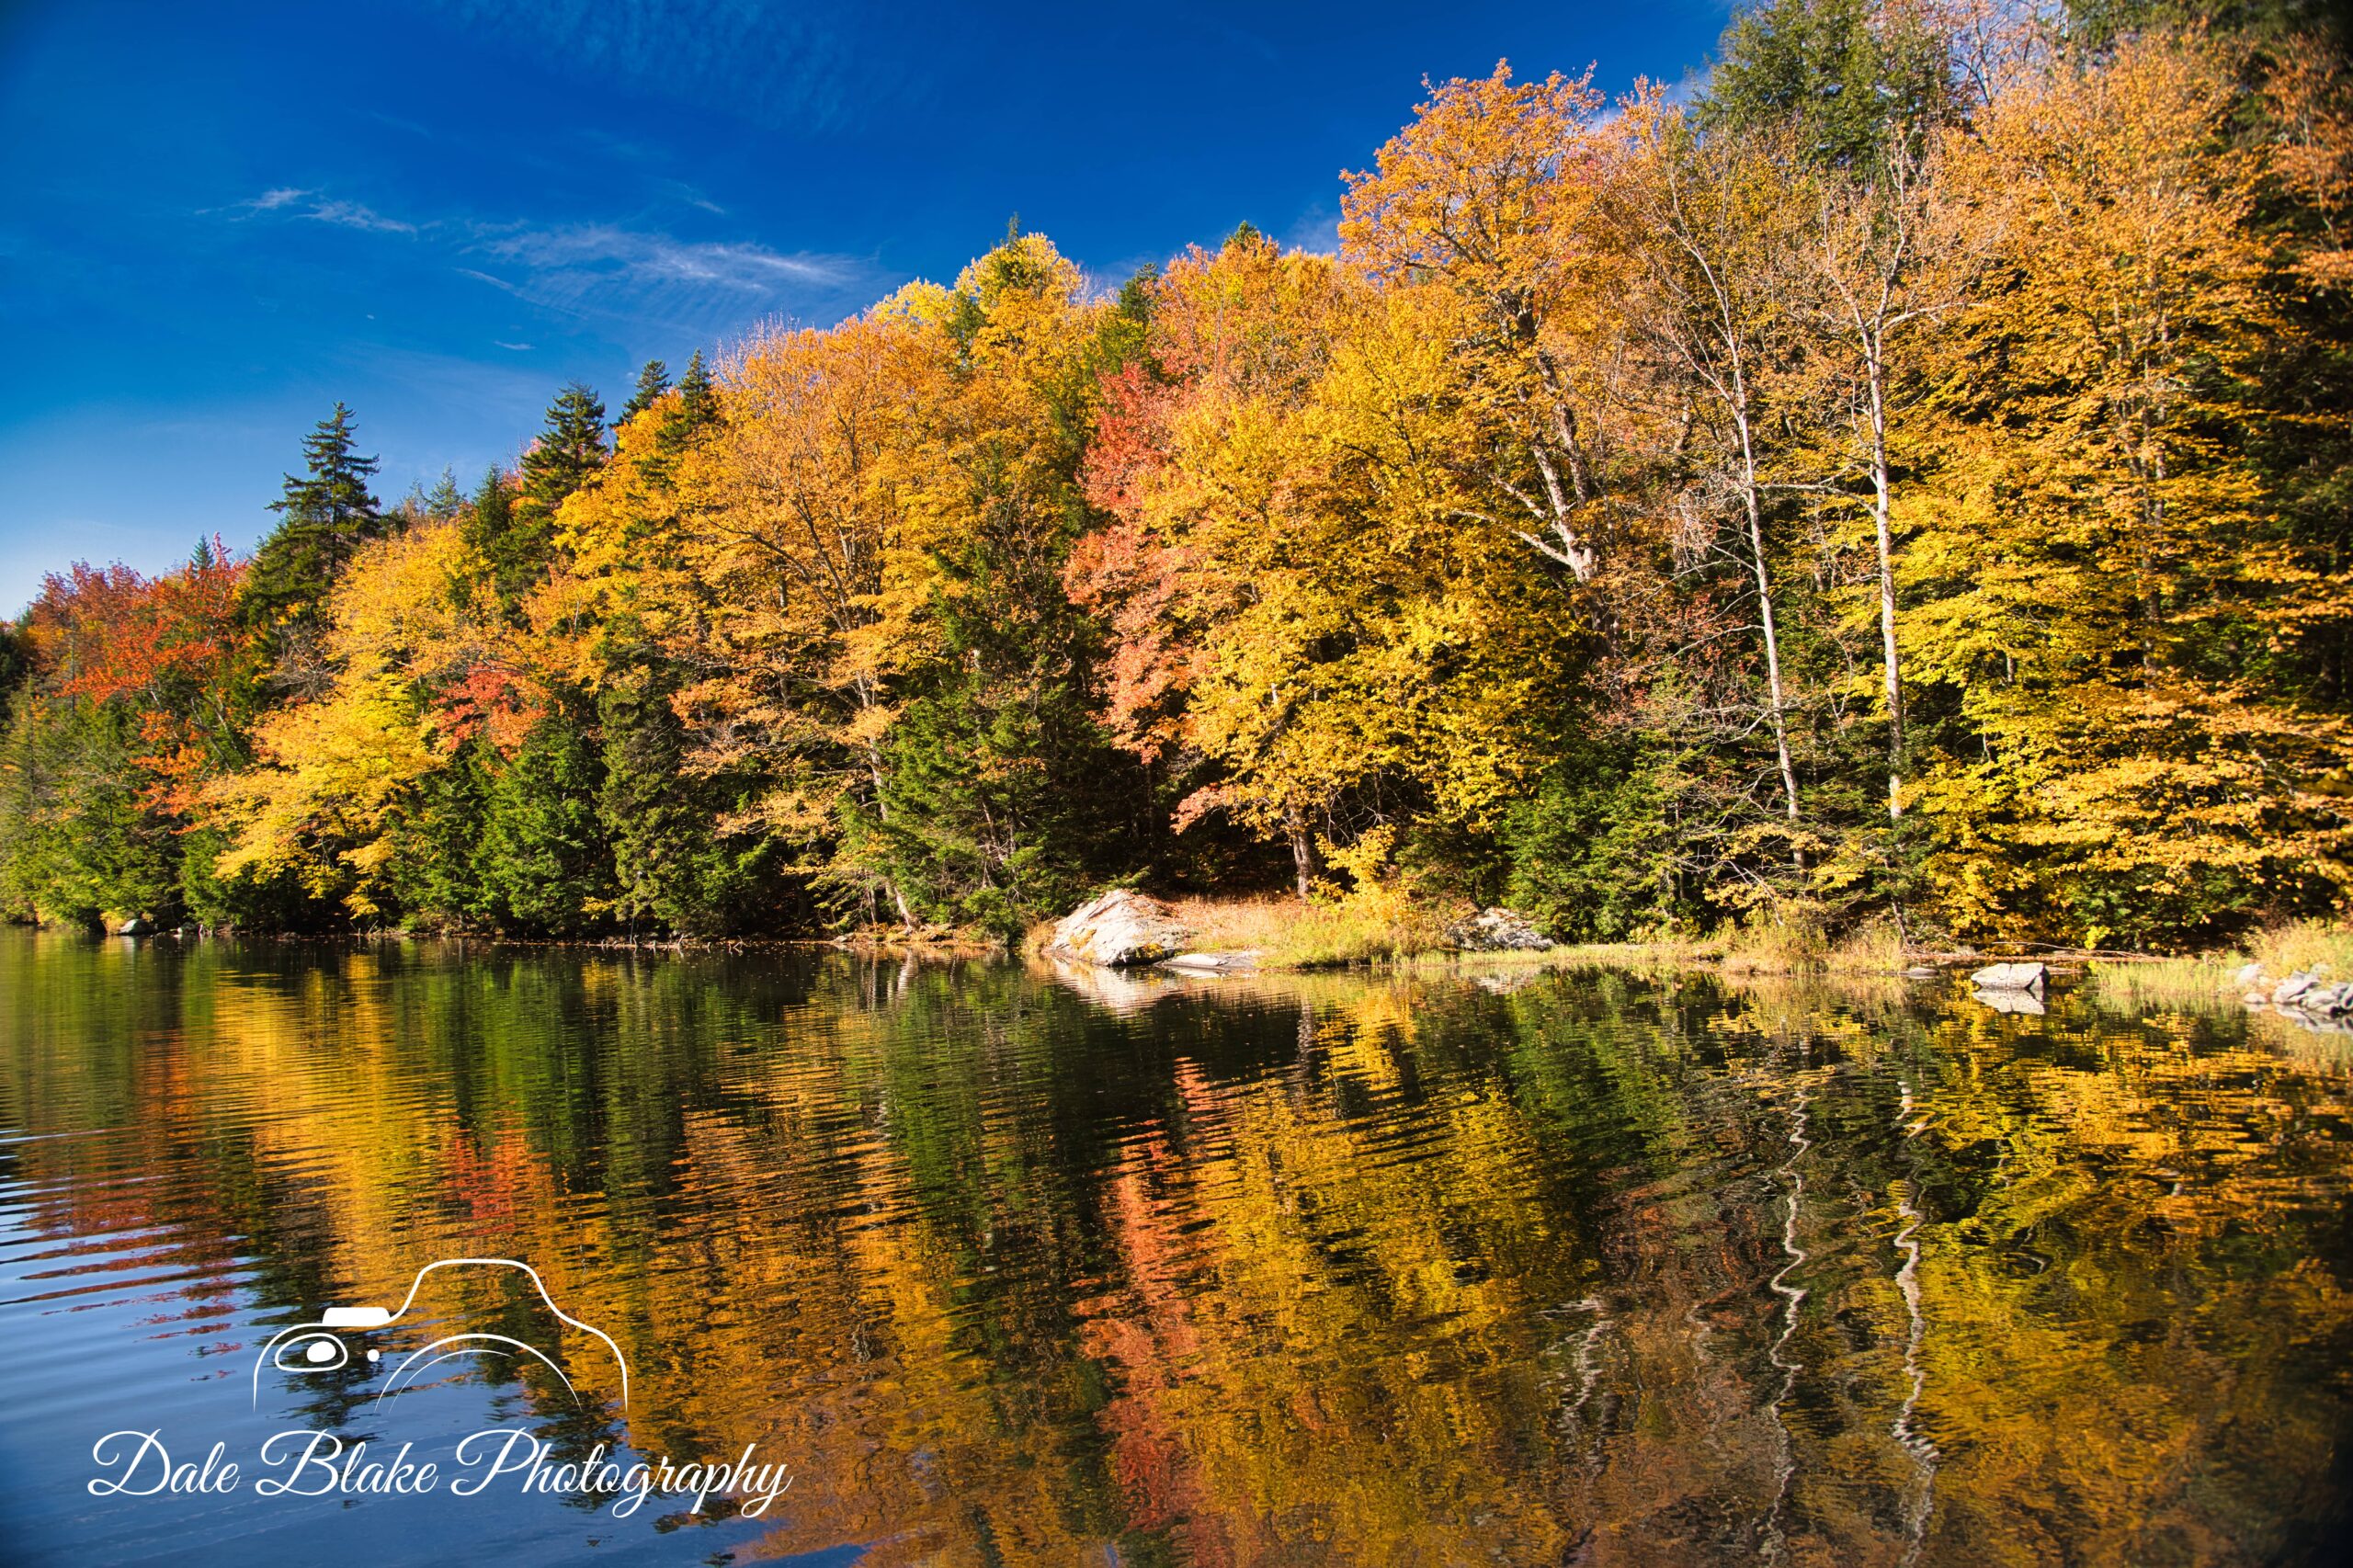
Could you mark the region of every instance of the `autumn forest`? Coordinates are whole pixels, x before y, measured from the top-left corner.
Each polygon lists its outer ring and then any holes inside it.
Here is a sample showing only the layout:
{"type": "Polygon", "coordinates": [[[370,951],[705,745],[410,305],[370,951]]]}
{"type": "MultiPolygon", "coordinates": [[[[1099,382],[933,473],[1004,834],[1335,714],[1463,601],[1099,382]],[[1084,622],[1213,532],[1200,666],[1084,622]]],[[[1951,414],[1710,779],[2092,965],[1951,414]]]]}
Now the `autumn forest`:
{"type": "Polygon", "coordinates": [[[1932,941],[2206,948],[2263,922],[2340,912],[2353,883],[2353,90],[2344,40],[2290,4],[2195,18],[2158,4],[2040,8],[1898,0],[1780,0],[1735,20],[1696,96],[1511,69],[1440,83],[1345,185],[1336,254],[1285,249],[1249,226],[1118,284],[1094,278],[1017,223],[949,285],[917,281],[830,328],[772,324],[642,377],[623,403],[568,386],[514,464],[383,502],[359,415],[338,405],[303,443],[267,535],[249,556],[208,540],[162,575],[81,564],[54,575],[0,644],[0,913],[39,920],[579,937],[911,931],[1005,937],[1102,888],[1511,905],[1568,941],[1771,923],[1932,941]]]}

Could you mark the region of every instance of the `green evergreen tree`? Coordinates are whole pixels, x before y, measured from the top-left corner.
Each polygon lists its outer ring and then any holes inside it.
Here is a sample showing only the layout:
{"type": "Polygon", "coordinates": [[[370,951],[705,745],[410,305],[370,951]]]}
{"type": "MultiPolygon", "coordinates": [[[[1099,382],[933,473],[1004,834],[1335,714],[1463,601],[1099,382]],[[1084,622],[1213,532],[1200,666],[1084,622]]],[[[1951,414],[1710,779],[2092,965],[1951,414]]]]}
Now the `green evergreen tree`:
{"type": "Polygon", "coordinates": [[[2353,12],[2340,0],[2066,0],[2065,31],[2073,41],[2093,49],[2104,48],[2124,35],[2154,28],[2195,27],[2244,36],[2264,44],[2324,38],[2341,50],[2353,36],[2353,12]]]}
{"type": "Polygon", "coordinates": [[[1737,131],[1792,127],[1805,153],[1829,167],[1861,167],[1877,158],[1893,127],[1915,136],[1949,114],[1954,102],[1947,42],[1901,12],[1870,0],[1772,0],[1740,16],[1724,34],[1697,116],[1703,128],[1737,131]]]}
{"type": "Polygon", "coordinates": [[[29,683],[33,668],[31,642],[28,635],[20,626],[0,621],[0,725],[5,725],[29,683]]]}
{"type": "Polygon", "coordinates": [[[521,934],[561,937],[583,935],[608,924],[616,893],[610,855],[596,810],[603,780],[598,752],[587,733],[586,715],[558,710],[537,724],[489,789],[481,840],[483,903],[499,929],[521,934]]]}
{"type": "Polygon", "coordinates": [[[598,472],[608,456],[604,406],[592,391],[574,382],[562,390],[548,411],[543,430],[521,461],[517,483],[510,488],[502,475],[478,494],[468,533],[469,540],[488,564],[490,581],[505,611],[517,617],[523,596],[542,578],[552,557],[556,513],[564,500],[598,472]]]}
{"type": "Polygon", "coordinates": [[[609,454],[607,441],[606,409],[592,390],[575,381],[562,390],[547,412],[543,431],[521,460],[521,495],[529,506],[551,516],[563,500],[576,491],[600,470],[609,454]]]}
{"type": "Polygon", "coordinates": [[[392,887],[405,923],[413,927],[443,930],[478,929],[492,923],[494,912],[487,887],[485,837],[496,757],[487,742],[477,735],[461,743],[448,764],[426,777],[395,832],[392,887]]]}
{"type": "Polygon", "coordinates": [[[142,718],[129,705],[63,696],[36,697],[28,691],[18,705],[0,750],[0,912],[91,926],[108,916],[142,915],[161,923],[176,923],[182,910],[176,865],[179,847],[172,824],[144,807],[136,757],[142,718]]]}
{"type": "Polygon", "coordinates": [[[695,351],[677,388],[680,397],[676,410],[664,426],[662,437],[664,450],[680,450],[692,442],[696,436],[715,423],[719,415],[718,397],[700,349],[695,351]]]}
{"type": "Polygon", "coordinates": [[[658,358],[647,361],[642,369],[632,394],[622,409],[615,426],[623,426],[651,407],[669,390],[671,385],[665,364],[658,358]]]}
{"type": "Polygon", "coordinates": [[[675,673],[655,665],[642,665],[598,694],[604,777],[598,801],[599,821],[610,843],[619,891],[616,914],[633,929],[645,923],[692,936],[719,936],[749,929],[779,915],[772,865],[778,847],[772,839],[756,835],[730,839],[717,830],[721,815],[742,803],[745,790],[741,780],[688,775],[682,767],[687,740],[667,698],[676,686],[675,673]]]}
{"type": "Polygon", "coordinates": [[[260,624],[314,619],[358,547],[383,533],[386,520],[368,483],[378,469],[377,459],[356,454],[351,412],[340,403],[303,442],[305,473],[285,475],[283,497],[269,508],[280,515],[278,524],[256,550],[242,595],[248,617],[260,624]]]}
{"type": "Polygon", "coordinates": [[[460,529],[469,546],[490,565],[493,584],[497,585],[499,565],[512,528],[516,489],[509,476],[494,465],[487,471],[460,515],[460,529]]]}
{"type": "Polygon", "coordinates": [[[445,522],[456,518],[463,509],[464,498],[457,484],[453,472],[447,467],[424,498],[423,508],[426,517],[437,522],[445,522]]]}

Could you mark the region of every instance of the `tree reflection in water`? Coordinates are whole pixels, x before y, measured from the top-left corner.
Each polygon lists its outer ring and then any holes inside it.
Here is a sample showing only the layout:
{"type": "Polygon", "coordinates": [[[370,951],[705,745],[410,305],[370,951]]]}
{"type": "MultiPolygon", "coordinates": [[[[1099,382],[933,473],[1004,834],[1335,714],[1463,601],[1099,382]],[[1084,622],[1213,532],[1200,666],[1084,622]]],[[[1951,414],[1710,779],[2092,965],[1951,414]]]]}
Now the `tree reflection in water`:
{"type": "MultiPolygon", "coordinates": [[[[1538,1563],[2316,1561],[2340,1527],[2348,1386],[2346,1077],[2229,1017],[2100,1016],[2060,992],[2047,1017],[1997,1017],[1943,982],[1859,994],[1585,973],[1492,989],[1454,977],[1213,980],[1096,997],[1011,965],[441,949],[96,944],[0,934],[10,1203],[51,1247],[134,1231],[166,1233],[175,1301],[144,1333],[199,1347],[228,1314],[392,1298],[437,1256],[529,1257],[566,1310],[616,1335],[634,1371],[628,1437],[642,1451],[733,1453],[750,1442],[796,1472],[789,1507],[749,1548],[765,1555],[866,1543],[868,1562],[1538,1563]]],[[[505,1389],[571,1449],[624,1430],[526,1377],[505,1389]]],[[[335,1427],[364,1390],[354,1380],[310,1390],[307,1419],[335,1427]]],[[[618,1395],[595,1356],[570,1357],[592,1407],[618,1395]]],[[[55,1313],[17,1319],[37,1349],[55,1313]]]]}

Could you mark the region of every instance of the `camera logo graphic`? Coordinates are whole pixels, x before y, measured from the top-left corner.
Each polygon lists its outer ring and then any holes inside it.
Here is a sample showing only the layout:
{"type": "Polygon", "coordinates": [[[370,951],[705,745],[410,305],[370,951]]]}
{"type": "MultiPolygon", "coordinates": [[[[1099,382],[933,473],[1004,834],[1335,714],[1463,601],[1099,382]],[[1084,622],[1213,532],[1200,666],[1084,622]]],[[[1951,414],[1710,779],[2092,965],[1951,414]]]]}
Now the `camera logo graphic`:
{"type": "MultiPolygon", "coordinates": [[[[418,1269],[401,1305],[391,1310],[379,1306],[329,1306],[317,1320],[279,1329],[257,1352],[251,1376],[254,1406],[258,1409],[260,1379],[265,1367],[291,1373],[334,1371],[351,1364],[353,1348],[349,1335],[395,1326],[411,1309],[428,1277],[443,1269],[490,1267],[515,1269],[528,1277],[540,1301],[557,1322],[594,1337],[609,1351],[620,1372],[621,1405],[625,1415],[629,1403],[629,1369],[619,1346],[604,1332],[563,1312],[534,1268],[514,1259],[465,1257],[438,1260],[418,1269]]],[[[415,1386],[432,1369],[457,1359],[483,1358],[536,1361],[551,1372],[577,1404],[585,1403],[557,1360],[540,1346],[506,1335],[476,1330],[441,1335],[392,1363],[372,1403],[415,1386]]],[[[382,1349],[370,1346],[364,1348],[366,1361],[380,1368],[386,1360],[382,1349]]]]}

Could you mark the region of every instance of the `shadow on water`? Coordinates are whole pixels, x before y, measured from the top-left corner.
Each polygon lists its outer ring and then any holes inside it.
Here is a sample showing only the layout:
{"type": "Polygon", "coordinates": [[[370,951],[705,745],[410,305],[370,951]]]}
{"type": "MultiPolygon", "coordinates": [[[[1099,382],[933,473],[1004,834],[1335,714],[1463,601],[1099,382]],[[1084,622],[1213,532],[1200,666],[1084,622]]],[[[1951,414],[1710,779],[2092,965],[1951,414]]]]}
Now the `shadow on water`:
{"type": "Polygon", "coordinates": [[[1946,980],[1841,990],[1615,973],[1151,980],[813,955],[637,957],[583,951],[137,943],[0,932],[0,1315],[8,1543],[21,1561],[254,1561],[257,1539],[356,1563],[437,1561],[494,1541],[529,1560],[1116,1563],[2325,1562],[2344,1531],[2353,1345],[2345,1066],[2224,1017],[2109,1017],[2060,991],[2045,1017],[1996,1015],[1946,980]],[[381,1446],[519,1424],[563,1456],[733,1456],[748,1444],[794,1479],[765,1519],[668,1501],[620,1519],[593,1498],[451,1499],[89,1498],[95,1437],[158,1424],[196,1435],[315,1429],[381,1446]],[[549,1358],[451,1362],[422,1403],[378,1403],[380,1363],[272,1377],[254,1415],[244,1384],[256,1348],[325,1303],[397,1302],[420,1267],[454,1256],[529,1260],[565,1314],[612,1335],[631,1381],[510,1278],[454,1281],[421,1317],[550,1347],[549,1358]]]}

